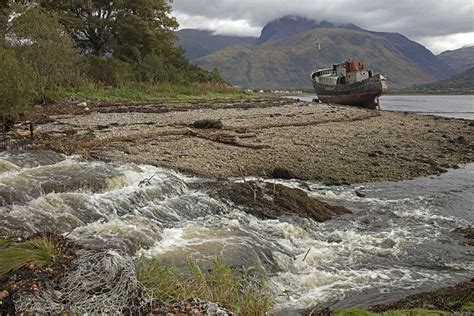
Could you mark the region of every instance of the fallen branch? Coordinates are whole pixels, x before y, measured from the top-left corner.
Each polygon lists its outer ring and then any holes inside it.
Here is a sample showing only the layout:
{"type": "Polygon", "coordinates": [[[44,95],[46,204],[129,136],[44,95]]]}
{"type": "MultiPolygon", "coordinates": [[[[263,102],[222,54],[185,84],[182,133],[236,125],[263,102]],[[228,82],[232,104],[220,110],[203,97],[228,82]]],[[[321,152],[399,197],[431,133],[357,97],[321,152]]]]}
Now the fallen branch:
{"type": "Polygon", "coordinates": [[[234,146],[247,148],[256,149],[270,148],[270,146],[268,145],[259,145],[255,144],[243,143],[239,142],[236,136],[226,135],[221,134],[213,135],[199,133],[189,128],[186,129],[186,134],[192,136],[197,137],[216,142],[234,146]]]}

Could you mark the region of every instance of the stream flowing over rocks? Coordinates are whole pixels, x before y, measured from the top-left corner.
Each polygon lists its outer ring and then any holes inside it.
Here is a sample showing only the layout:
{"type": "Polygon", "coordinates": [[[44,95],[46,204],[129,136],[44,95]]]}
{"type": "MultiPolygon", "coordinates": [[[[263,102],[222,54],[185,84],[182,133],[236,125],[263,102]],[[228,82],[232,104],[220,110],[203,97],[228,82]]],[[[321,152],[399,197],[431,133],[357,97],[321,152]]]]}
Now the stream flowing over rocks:
{"type": "Polygon", "coordinates": [[[396,299],[412,293],[449,285],[469,279],[474,274],[474,251],[471,240],[458,229],[470,227],[474,221],[474,164],[469,164],[441,175],[400,182],[386,182],[347,186],[327,186],[317,182],[252,178],[233,178],[225,180],[226,185],[258,183],[264,188],[261,199],[272,199],[271,187],[278,187],[281,193],[287,188],[294,188],[337,208],[345,207],[353,213],[339,211],[337,216],[324,222],[318,222],[309,217],[295,215],[283,210],[268,216],[259,216],[247,208],[252,206],[252,202],[239,204],[216,188],[222,180],[197,178],[154,166],[129,163],[118,164],[85,160],[77,156],[66,156],[50,152],[5,152],[0,154],[0,235],[15,236],[51,232],[63,234],[85,248],[130,257],[140,256],[157,257],[165,263],[179,266],[191,257],[207,265],[217,254],[235,266],[252,267],[266,271],[272,293],[277,302],[276,310],[283,313],[315,306],[343,306],[381,302],[396,299]]]}

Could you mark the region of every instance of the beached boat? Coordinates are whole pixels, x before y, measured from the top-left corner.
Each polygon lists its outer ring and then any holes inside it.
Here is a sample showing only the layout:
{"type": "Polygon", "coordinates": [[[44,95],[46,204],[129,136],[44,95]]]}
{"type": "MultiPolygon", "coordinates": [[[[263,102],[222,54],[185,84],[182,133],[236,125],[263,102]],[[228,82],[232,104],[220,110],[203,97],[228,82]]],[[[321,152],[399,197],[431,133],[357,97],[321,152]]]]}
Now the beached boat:
{"type": "Polygon", "coordinates": [[[378,97],[384,93],[387,89],[386,80],[384,76],[380,74],[374,75],[371,70],[366,70],[361,62],[355,59],[350,59],[340,64],[337,64],[327,68],[319,69],[311,74],[313,85],[319,100],[325,103],[334,103],[346,105],[357,106],[372,109],[376,109],[379,105],[378,97]]]}

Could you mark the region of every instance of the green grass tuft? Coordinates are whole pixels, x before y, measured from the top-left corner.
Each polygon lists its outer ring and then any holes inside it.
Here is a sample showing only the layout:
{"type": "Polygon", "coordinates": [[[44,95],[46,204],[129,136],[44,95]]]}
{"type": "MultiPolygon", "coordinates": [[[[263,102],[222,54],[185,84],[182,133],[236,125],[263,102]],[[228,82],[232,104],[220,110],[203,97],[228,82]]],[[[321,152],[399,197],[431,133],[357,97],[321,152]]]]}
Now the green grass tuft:
{"type": "Polygon", "coordinates": [[[141,258],[138,263],[138,278],[147,289],[153,298],[158,298],[167,303],[176,303],[191,298],[196,298],[216,302],[240,315],[264,315],[272,309],[274,303],[268,293],[268,289],[263,278],[252,274],[247,271],[235,271],[219,257],[215,259],[209,272],[204,273],[202,269],[196,262],[187,262],[188,272],[179,271],[175,268],[165,266],[155,259],[145,259],[141,258]]]}
{"type": "Polygon", "coordinates": [[[335,310],[333,315],[338,316],[445,316],[452,315],[452,313],[444,311],[421,309],[420,308],[414,309],[399,310],[389,311],[381,313],[377,313],[368,311],[358,308],[343,308],[335,310]]]}
{"type": "Polygon", "coordinates": [[[19,243],[10,243],[3,239],[0,239],[0,277],[3,277],[9,273],[17,270],[29,264],[33,264],[40,267],[48,265],[52,261],[56,251],[54,244],[50,241],[44,238],[37,238],[35,239],[29,240],[19,243]]]}

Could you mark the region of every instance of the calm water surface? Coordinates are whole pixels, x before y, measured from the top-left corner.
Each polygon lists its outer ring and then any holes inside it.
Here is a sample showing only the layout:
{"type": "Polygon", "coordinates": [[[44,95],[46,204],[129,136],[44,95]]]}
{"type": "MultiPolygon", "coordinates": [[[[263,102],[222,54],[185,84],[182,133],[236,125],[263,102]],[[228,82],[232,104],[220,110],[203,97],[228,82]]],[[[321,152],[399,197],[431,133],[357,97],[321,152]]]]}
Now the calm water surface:
{"type": "MultiPolygon", "coordinates": [[[[474,120],[474,95],[458,95],[454,96],[450,95],[385,95],[381,97],[381,106],[382,110],[390,111],[411,112],[426,115],[433,115],[446,117],[459,118],[474,120]]],[[[316,95],[309,94],[309,95],[298,96],[294,97],[306,101],[310,101],[316,97],[316,95]]]]}

